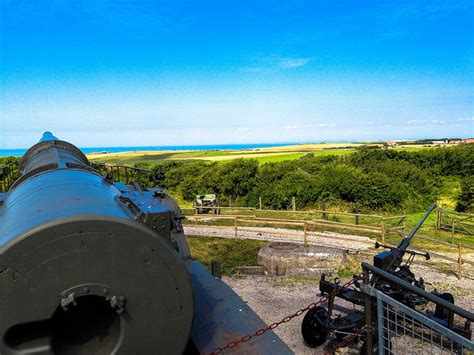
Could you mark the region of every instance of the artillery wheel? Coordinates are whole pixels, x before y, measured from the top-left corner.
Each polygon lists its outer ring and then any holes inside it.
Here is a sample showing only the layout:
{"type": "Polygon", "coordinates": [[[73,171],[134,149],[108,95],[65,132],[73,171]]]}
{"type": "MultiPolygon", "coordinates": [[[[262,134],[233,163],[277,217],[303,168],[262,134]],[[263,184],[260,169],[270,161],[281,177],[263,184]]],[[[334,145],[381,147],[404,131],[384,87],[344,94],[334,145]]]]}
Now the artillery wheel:
{"type": "Polygon", "coordinates": [[[323,344],[326,340],[329,334],[328,313],[326,309],[322,307],[314,307],[307,312],[303,320],[301,328],[302,335],[306,344],[310,347],[313,348],[317,347],[323,344]]]}

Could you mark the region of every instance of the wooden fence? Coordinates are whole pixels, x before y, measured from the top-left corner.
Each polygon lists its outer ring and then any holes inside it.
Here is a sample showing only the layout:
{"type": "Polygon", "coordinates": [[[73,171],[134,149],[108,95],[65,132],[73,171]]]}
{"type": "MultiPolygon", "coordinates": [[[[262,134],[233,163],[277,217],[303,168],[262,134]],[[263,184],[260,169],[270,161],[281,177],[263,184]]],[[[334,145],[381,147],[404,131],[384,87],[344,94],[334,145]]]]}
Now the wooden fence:
{"type": "Polygon", "coordinates": [[[474,214],[462,213],[440,209],[438,209],[437,214],[436,228],[450,231],[454,234],[456,232],[470,235],[474,235],[474,214]]]}
{"type": "MultiPolygon", "coordinates": [[[[414,237],[418,240],[423,240],[429,242],[431,247],[434,244],[441,245],[452,249],[452,254],[456,254],[455,258],[432,251],[430,247],[424,249],[429,252],[430,256],[457,265],[457,270],[451,270],[451,272],[455,273],[460,280],[464,276],[472,278],[473,275],[469,274],[463,274],[463,264],[467,264],[474,268],[474,261],[463,258],[463,254],[474,254],[474,247],[467,246],[460,243],[454,243],[446,242],[441,240],[418,234],[414,237]]],[[[399,244],[392,240],[387,241],[393,245],[399,244]]],[[[414,248],[410,249],[418,250],[414,248]]],[[[433,266],[433,263],[429,264],[433,266]]]]}
{"type": "MultiPolygon", "coordinates": [[[[303,244],[308,245],[308,236],[312,236],[310,231],[318,227],[329,227],[335,229],[350,230],[370,233],[380,240],[382,244],[388,243],[394,246],[398,244],[392,237],[402,236],[406,230],[406,216],[384,216],[314,210],[308,211],[290,211],[264,210],[242,207],[220,207],[222,214],[202,214],[196,215],[192,214],[193,209],[182,209],[186,212],[192,212],[187,214],[187,220],[196,224],[200,223],[210,228],[223,229],[233,228],[235,238],[239,238],[239,232],[257,231],[248,226],[258,227],[273,226],[287,227],[303,232],[303,244]],[[284,214],[293,216],[293,218],[279,218],[259,217],[259,213],[274,214],[284,214]],[[347,219],[343,222],[331,220],[331,215],[343,216],[347,219]],[[364,218],[372,223],[363,224],[364,218]]],[[[456,257],[441,254],[429,247],[425,248],[433,257],[456,265],[457,270],[452,270],[460,279],[463,275],[469,277],[469,274],[463,274],[463,263],[474,267],[474,262],[463,257],[463,253],[474,253],[474,248],[460,243],[451,243],[417,234],[415,239],[427,241],[432,245],[436,244],[451,248],[456,257]]],[[[296,233],[286,230],[276,231],[271,231],[271,235],[290,237],[296,237],[296,233]]],[[[332,236],[327,238],[335,238],[332,236]]]]}
{"type": "Polygon", "coordinates": [[[406,215],[388,217],[376,215],[320,210],[296,211],[274,210],[264,210],[248,207],[208,207],[210,213],[220,210],[220,214],[194,214],[194,209],[188,208],[182,209],[187,216],[191,216],[194,221],[203,220],[218,220],[232,220],[254,224],[267,224],[297,226],[307,228],[325,227],[336,230],[349,230],[357,232],[362,232],[371,234],[380,235],[381,240],[384,244],[386,236],[392,233],[403,234],[406,229],[406,215]]]}

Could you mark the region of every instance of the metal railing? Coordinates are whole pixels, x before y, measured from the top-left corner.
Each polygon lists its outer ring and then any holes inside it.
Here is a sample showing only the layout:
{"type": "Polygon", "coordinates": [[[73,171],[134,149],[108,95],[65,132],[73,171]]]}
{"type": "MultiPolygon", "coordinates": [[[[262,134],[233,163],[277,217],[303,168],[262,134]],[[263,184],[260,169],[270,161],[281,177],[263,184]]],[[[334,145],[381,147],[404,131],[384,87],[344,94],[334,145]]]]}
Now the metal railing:
{"type": "MultiPolygon", "coordinates": [[[[369,303],[376,301],[376,322],[372,323],[370,318],[368,322],[374,324],[376,332],[367,331],[368,341],[379,354],[474,354],[474,343],[470,340],[454,331],[454,314],[459,319],[467,320],[464,326],[470,326],[470,322],[474,321],[474,314],[444,300],[426,291],[412,285],[371,265],[363,263],[367,283],[369,270],[373,275],[387,279],[410,292],[414,292],[432,302],[445,308],[449,314],[448,320],[445,326],[433,320],[426,315],[408,307],[373,287],[370,283],[363,285],[362,289],[369,296],[369,303]],[[376,335],[372,339],[372,334],[376,335]]],[[[371,309],[375,305],[371,304],[371,309]]],[[[372,316],[366,314],[369,318],[372,316]]]]}
{"type": "Polygon", "coordinates": [[[137,181],[143,183],[156,183],[155,177],[152,171],[153,170],[124,165],[114,165],[102,163],[95,163],[95,162],[90,165],[105,176],[107,175],[115,181],[121,181],[127,184],[133,181],[137,181]]]}
{"type": "Polygon", "coordinates": [[[0,166],[0,193],[6,193],[13,184],[17,178],[18,172],[18,167],[16,163],[12,162],[8,164],[3,166],[0,166]]]}

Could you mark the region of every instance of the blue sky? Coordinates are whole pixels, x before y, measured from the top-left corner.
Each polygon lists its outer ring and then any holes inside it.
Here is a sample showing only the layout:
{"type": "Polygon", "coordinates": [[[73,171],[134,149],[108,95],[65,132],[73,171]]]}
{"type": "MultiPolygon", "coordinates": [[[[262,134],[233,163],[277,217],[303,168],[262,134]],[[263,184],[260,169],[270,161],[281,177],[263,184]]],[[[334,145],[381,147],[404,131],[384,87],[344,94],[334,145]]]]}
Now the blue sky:
{"type": "Polygon", "coordinates": [[[167,145],[274,142],[297,142],[392,139],[455,136],[474,136],[474,7],[472,1],[194,1],[133,1],[67,0],[32,1],[0,0],[0,148],[26,147],[37,141],[43,130],[51,130],[58,136],[81,146],[167,145]]]}

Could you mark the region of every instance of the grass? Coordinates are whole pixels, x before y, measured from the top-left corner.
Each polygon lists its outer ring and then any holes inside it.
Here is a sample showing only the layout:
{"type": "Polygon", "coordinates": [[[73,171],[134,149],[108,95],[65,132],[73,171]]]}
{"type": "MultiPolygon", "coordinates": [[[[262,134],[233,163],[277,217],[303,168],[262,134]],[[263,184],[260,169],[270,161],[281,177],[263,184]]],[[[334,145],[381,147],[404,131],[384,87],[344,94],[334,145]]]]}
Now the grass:
{"type": "MultiPolygon", "coordinates": [[[[221,264],[222,275],[230,275],[236,267],[243,266],[257,266],[257,255],[261,247],[269,244],[269,242],[255,240],[239,239],[232,239],[209,237],[186,236],[187,238],[193,258],[200,261],[210,270],[212,260],[219,260],[221,264]]],[[[319,282],[319,276],[294,276],[290,277],[272,278],[269,282],[274,286],[278,286],[295,287],[300,285],[313,284],[319,282]]],[[[347,278],[351,277],[355,274],[361,273],[361,266],[360,261],[356,256],[348,255],[346,264],[340,267],[337,272],[340,278],[347,278]]]]}
{"type": "Polygon", "coordinates": [[[442,177],[441,180],[442,185],[439,192],[438,205],[444,209],[454,210],[456,205],[456,198],[460,192],[460,178],[452,176],[453,177],[442,177]]]}
{"type": "Polygon", "coordinates": [[[297,287],[303,285],[312,285],[310,284],[318,285],[320,278],[319,276],[304,276],[300,275],[298,276],[280,277],[276,278],[272,278],[268,280],[271,285],[277,287],[297,287]]]}
{"type": "Polygon", "coordinates": [[[239,266],[257,266],[257,255],[260,248],[268,244],[268,242],[244,239],[229,239],[210,237],[204,237],[186,236],[191,250],[191,255],[196,259],[200,261],[210,270],[212,260],[219,260],[221,264],[222,275],[228,275],[232,273],[233,269],[239,266]]]}
{"type": "Polygon", "coordinates": [[[256,151],[252,150],[234,151],[195,151],[173,152],[129,152],[109,154],[88,154],[89,161],[97,162],[101,162],[113,164],[131,165],[144,162],[151,164],[156,164],[165,160],[194,160],[217,161],[224,161],[241,158],[248,158],[257,159],[260,164],[297,159],[309,153],[319,156],[336,155],[341,155],[351,153],[354,149],[329,149],[331,150],[298,151],[291,150],[269,151],[256,151]]]}
{"type": "MultiPolygon", "coordinates": [[[[195,160],[222,161],[240,158],[253,158],[258,160],[262,164],[287,160],[298,159],[306,154],[311,153],[317,156],[338,155],[350,154],[354,149],[364,144],[361,143],[318,143],[316,144],[302,144],[278,147],[272,147],[241,150],[213,150],[191,151],[143,151],[103,154],[89,154],[88,157],[90,161],[118,164],[132,165],[137,163],[144,162],[155,164],[165,160],[195,160]]],[[[414,151],[427,147],[426,145],[414,146],[401,146],[394,148],[397,150],[414,151]]]]}
{"type": "Polygon", "coordinates": [[[339,268],[337,272],[339,278],[343,279],[347,278],[351,278],[354,276],[352,275],[357,275],[362,273],[361,260],[356,257],[351,255],[347,255],[346,262],[346,263],[339,268]]]}
{"type": "Polygon", "coordinates": [[[132,165],[137,163],[144,162],[155,164],[165,160],[195,160],[222,161],[240,158],[252,158],[256,159],[262,164],[272,162],[277,162],[287,160],[297,159],[309,153],[319,156],[336,155],[341,155],[350,153],[362,143],[320,143],[318,144],[305,144],[277,147],[260,148],[241,150],[214,150],[192,151],[143,151],[103,154],[89,154],[88,157],[90,161],[118,164],[132,165]]]}

